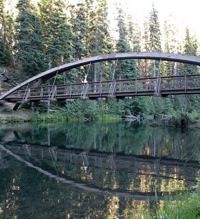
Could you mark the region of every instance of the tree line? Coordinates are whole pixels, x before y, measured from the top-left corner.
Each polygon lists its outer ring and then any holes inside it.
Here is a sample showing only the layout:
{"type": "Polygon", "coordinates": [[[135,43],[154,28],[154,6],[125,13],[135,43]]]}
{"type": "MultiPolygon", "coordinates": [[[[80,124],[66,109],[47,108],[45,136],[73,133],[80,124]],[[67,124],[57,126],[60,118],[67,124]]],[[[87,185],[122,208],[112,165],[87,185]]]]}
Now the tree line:
{"type": "MultiPolygon", "coordinates": [[[[177,28],[169,20],[164,21],[162,31],[159,16],[159,12],[153,5],[144,22],[143,28],[139,27],[138,23],[128,14],[123,9],[120,5],[116,5],[115,11],[117,12],[116,27],[115,38],[111,31],[113,22],[109,20],[108,11],[108,0],[87,0],[74,4],[64,0],[56,0],[52,1],[44,0],[38,0],[36,4],[34,0],[19,0],[15,6],[7,0],[0,0],[0,66],[1,70],[6,69],[9,75],[19,82],[43,71],[68,62],[92,56],[116,52],[163,52],[178,53],[190,55],[198,55],[198,41],[196,36],[191,35],[189,28],[185,28],[185,35],[182,41],[177,38],[178,33],[177,28]]],[[[90,70],[93,74],[89,76],[92,81],[111,79],[115,77],[120,78],[126,78],[165,75],[197,74],[199,70],[197,66],[172,62],[141,60],[122,60],[117,63],[94,64],[90,70]],[[112,71],[113,67],[116,71],[112,71]]],[[[177,107],[181,109],[184,101],[193,103],[189,104],[191,109],[199,102],[197,97],[190,97],[185,100],[185,97],[178,97],[171,100],[158,100],[143,98],[137,98],[125,104],[134,114],[135,105],[140,105],[144,112],[145,105],[149,105],[150,101],[156,110],[161,106],[161,112],[169,105],[174,109],[177,107]]],[[[87,66],[77,69],[72,70],[63,74],[67,82],[74,82],[78,79],[83,78],[88,72],[87,66]]]]}

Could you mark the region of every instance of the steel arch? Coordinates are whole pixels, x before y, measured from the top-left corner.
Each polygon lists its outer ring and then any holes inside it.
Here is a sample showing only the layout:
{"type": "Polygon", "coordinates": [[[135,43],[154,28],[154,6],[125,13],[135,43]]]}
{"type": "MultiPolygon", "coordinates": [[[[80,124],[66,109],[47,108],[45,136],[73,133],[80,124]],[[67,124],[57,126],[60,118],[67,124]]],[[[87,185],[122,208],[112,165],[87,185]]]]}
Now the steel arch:
{"type": "Polygon", "coordinates": [[[105,61],[113,60],[130,59],[143,59],[158,60],[169,61],[185,63],[189,64],[200,65],[200,57],[196,56],[184,55],[172,53],[147,52],[141,52],[137,53],[133,52],[130,52],[126,53],[115,53],[96,56],[87,58],[80,60],[74,61],[70,63],[64,64],[60,66],[50,69],[30,78],[14,87],[0,96],[0,100],[2,100],[17,90],[26,85],[39,79],[43,81],[47,80],[53,77],[57,74],[74,68],[92,63],[95,63],[105,61]]]}

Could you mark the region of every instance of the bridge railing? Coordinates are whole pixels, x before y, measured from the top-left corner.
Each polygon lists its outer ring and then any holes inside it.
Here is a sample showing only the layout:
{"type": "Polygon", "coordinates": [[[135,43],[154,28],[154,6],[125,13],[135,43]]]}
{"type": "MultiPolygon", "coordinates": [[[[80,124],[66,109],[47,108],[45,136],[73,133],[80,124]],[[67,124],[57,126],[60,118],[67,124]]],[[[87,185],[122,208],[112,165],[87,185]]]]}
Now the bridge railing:
{"type": "Polygon", "coordinates": [[[200,75],[184,75],[182,76],[174,76],[162,77],[161,90],[181,90],[200,89],[200,75]]]}
{"type": "Polygon", "coordinates": [[[154,91],[155,84],[156,80],[156,78],[147,78],[149,79],[144,78],[140,78],[138,79],[124,80],[120,80],[116,82],[116,92],[127,92],[127,93],[131,92],[135,92],[135,93],[139,92],[148,91],[154,91]]]}
{"type": "Polygon", "coordinates": [[[98,82],[80,83],[79,84],[46,86],[34,88],[27,88],[18,90],[7,98],[13,98],[13,100],[21,100],[19,101],[50,99],[50,100],[62,98],[82,98],[95,97],[95,98],[103,96],[103,97],[116,96],[121,97],[119,96],[133,95],[131,96],[144,95],[159,95],[163,92],[166,94],[172,94],[176,92],[180,94],[185,92],[186,93],[191,91],[194,93],[196,89],[200,94],[200,75],[184,75],[182,76],[174,76],[158,77],[140,78],[124,80],[119,80],[98,82]]]}

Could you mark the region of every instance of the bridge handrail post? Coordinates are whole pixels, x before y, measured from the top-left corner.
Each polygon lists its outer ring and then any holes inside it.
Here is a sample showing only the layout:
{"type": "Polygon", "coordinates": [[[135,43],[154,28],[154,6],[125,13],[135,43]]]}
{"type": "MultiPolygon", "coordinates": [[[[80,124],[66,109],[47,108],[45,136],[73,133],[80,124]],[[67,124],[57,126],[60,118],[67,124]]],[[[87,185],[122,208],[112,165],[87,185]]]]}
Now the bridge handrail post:
{"type": "Polygon", "coordinates": [[[23,102],[27,101],[30,96],[31,91],[29,87],[28,89],[28,84],[24,92],[24,94],[22,98],[22,102],[23,102]]]}
{"type": "Polygon", "coordinates": [[[114,80],[112,81],[111,82],[109,88],[108,95],[109,97],[113,97],[114,95],[115,90],[116,86],[116,81],[114,80]]]}
{"type": "MultiPolygon", "coordinates": [[[[26,89],[24,91],[23,98],[22,96],[22,101],[24,101],[26,99],[28,87],[28,85],[27,83],[26,89]]],[[[20,95],[20,97],[21,97],[21,96],[20,95]]]]}
{"type": "Polygon", "coordinates": [[[159,96],[160,94],[161,82],[161,78],[159,75],[156,79],[156,81],[154,78],[154,83],[155,81],[154,86],[154,94],[155,96],[159,96]]]}
{"type": "Polygon", "coordinates": [[[72,88],[71,83],[69,88],[70,94],[70,98],[72,95],[72,88]]]}
{"type": "Polygon", "coordinates": [[[53,86],[52,87],[51,91],[51,95],[50,99],[53,100],[56,95],[57,90],[57,86],[55,85],[53,86]]]}
{"type": "Polygon", "coordinates": [[[137,84],[138,86],[138,81],[136,77],[135,82],[135,94],[137,94],[138,90],[137,84]]]}
{"type": "Polygon", "coordinates": [[[186,73],[184,77],[185,81],[184,85],[185,87],[185,92],[186,94],[187,86],[187,78],[186,73]]]}
{"type": "Polygon", "coordinates": [[[99,93],[102,94],[103,88],[102,82],[100,80],[99,87],[99,93]]]}
{"type": "Polygon", "coordinates": [[[45,88],[41,87],[40,92],[40,97],[43,97],[44,89],[45,88]]]}
{"type": "Polygon", "coordinates": [[[88,83],[83,83],[81,94],[81,98],[86,99],[87,93],[88,93],[89,83],[87,82],[88,83]]]}

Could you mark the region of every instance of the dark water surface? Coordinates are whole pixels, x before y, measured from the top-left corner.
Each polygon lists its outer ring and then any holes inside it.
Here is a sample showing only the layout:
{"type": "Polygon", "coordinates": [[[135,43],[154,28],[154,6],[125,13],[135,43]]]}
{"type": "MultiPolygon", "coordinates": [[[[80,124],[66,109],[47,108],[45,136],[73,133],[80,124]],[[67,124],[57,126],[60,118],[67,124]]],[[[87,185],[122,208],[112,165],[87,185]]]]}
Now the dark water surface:
{"type": "Polygon", "coordinates": [[[0,218],[11,219],[60,219],[64,218],[91,219],[142,218],[141,213],[148,209],[154,210],[156,204],[161,206],[165,198],[184,190],[196,187],[200,168],[199,162],[200,158],[200,130],[185,131],[170,129],[153,128],[147,125],[140,125],[128,122],[120,122],[116,123],[72,123],[46,126],[29,124],[0,126],[0,218]]]}

